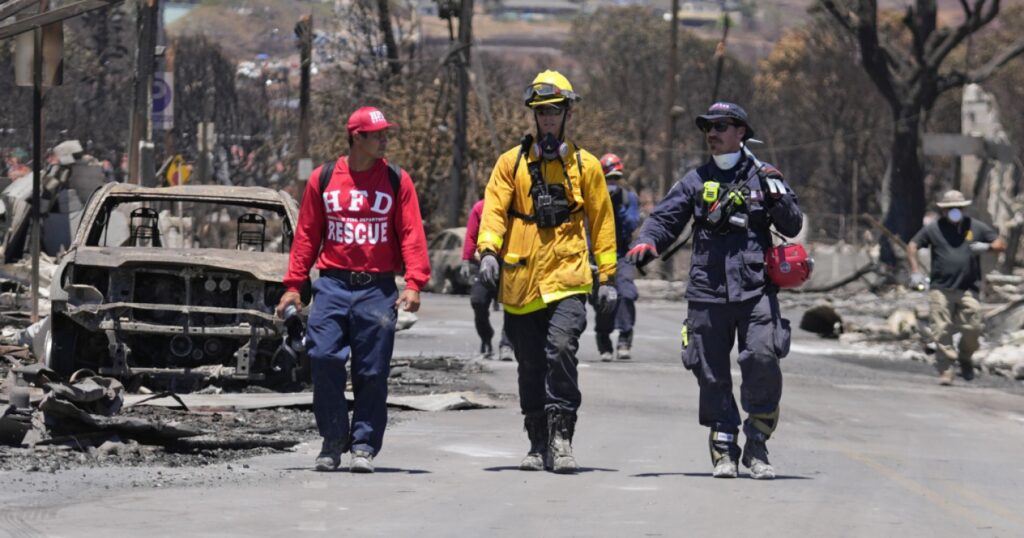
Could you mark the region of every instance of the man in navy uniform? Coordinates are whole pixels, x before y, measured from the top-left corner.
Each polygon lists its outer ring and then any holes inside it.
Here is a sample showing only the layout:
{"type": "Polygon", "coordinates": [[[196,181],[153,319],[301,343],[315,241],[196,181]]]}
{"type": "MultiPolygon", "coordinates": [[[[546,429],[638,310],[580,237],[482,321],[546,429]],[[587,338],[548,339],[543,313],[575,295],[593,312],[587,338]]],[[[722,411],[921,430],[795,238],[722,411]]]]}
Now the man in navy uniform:
{"type": "Polygon", "coordinates": [[[776,168],[756,162],[742,144],[754,135],[745,111],[735,103],[717,102],[695,121],[702,132],[713,158],[679,180],[649,216],[627,255],[627,260],[640,266],[671,245],[693,217],[694,239],[687,291],[688,317],[683,328],[683,364],[695,374],[700,388],[699,422],[710,429],[709,446],[716,479],[737,477],[737,461],[741,459],[738,437],[741,419],[732,391],[730,351],[738,338],[738,362],[742,376],[740,402],[748,417],[742,423],[745,440],[741,460],[755,479],[772,479],[776,474],[769,462],[766,442],[777,426],[783,379],[778,360],[788,352],[790,335],[788,321],[781,318],[777,296],[778,288],[766,279],[766,253],[772,246],[772,227],[785,236],[796,236],[802,227],[802,215],[793,192],[776,168]]]}

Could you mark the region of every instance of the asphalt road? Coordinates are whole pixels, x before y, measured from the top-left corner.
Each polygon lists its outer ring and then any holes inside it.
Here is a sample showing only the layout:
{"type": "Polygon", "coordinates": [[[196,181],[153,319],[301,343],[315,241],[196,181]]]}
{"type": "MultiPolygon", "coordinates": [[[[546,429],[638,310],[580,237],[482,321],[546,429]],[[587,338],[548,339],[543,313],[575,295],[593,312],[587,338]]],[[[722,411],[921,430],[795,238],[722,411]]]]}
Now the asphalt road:
{"type": "MultiPolygon", "coordinates": [[[[519,472],[515,467],[528,446],[514,398],[500,409],[409,415],[389,430],[375,476],[309,471],[318,447],[307,443],[295,451],[213,468],[161,469],[159,481],[137,469],[81,469],[56,473],[2,473],[0,490],[0,536],[114,536],[127,534],[211,536],[331,535],[336,536],[825,536],[1024,536],[1024,516],[1019,508],[1024,497],[1024,397],[1019,384],[984,377],[973,383],[939,388],[928,365],[895,361],[838,360],[817,353],[824,343],[799,334],[792,355],[783,361],[785,384],[780,425],[769,446],[779,478],[772,482],[753,481],[744,472],[735,480],[711,479],[705,430],[696,423],[696,382],[679,362],[678,337],[683,305],[641,303],[632,362],[599,363],[590,330],[585,334],[580,353],[584,400],[574,445],[583,472],[573,476],[519,472]]],[[[399,336],[398,354],[471,353],[478,347],[466,297],[425,296],[418,325],[399,336]]],[[[496,393],[515,395],[514,363],[488,362],[482,378],[496,393]]]]}

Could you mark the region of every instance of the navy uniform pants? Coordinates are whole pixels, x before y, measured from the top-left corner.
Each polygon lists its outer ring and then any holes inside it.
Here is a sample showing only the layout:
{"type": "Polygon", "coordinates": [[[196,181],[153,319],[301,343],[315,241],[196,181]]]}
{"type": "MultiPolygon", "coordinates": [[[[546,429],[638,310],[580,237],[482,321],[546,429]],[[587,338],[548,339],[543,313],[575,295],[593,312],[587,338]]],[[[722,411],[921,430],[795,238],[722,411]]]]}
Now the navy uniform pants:
{"type": "Polygon", "coordinates": [[[599,353],[612,353],[611,331],[615,330],[619,331],[617,348],[631,348],[634,327],[636,315],[635,303],[638,298],[638,292],[634,282],[636,270],[634,265],[626,262],[620,258],[617,264],[615,283],[618,294],[618,301],[615,309],[607,314],[596,313],[596,292],[598,285],[596,281],[592,301],[595,305],[595,325],[596,341],[599,353]]]}
{"type": "Polygon", "coordinates": [[[576,355],[579,345],[579,338],[586,326],[586,296],[581,294],[571,296],[556,302],[548,304],[546,308],[532,313],[520,315],[505,313],[505,330],[512,345],[518,365],[518,380],[521,409],[524,415],[553,411],[576,412],[581,404],[576,355]]]}
{"type": "MultiPolygon", "coordinates": [[[[481,341],[490,343],[494,335],[494,330],[489,319],[491,305],[497,295],[497,287],[489,287],[480,281],[479,276],[474,276],[472,284],[470,288],[470,301],[474,314],[474,322],[477,333],[481,341]]],[[[511,346],[504,331],[501,336],[500,346],[505,347],[511,346]]]]}
{"type": "Polygon", "coordinates": [[[305,343],[311,364],[314,412],[320,435],[326,439],[342,439],[346,448],[377,454],[381,448],[387,419],[386,403],[390,365],[393,349],[397,316],[396,301],[399,293],[393,279],[387,278],[360,287],[330,276],[321,276],[313,285],[314,300],[309,317],[305,343]],[[347,380],[346,364],[351,357],[354,400],[351,429],[349,423],[348,408],[344,392],[347,380]]]}
{"type": "Polygon", "coordinates": [[[683,362],[686,368],[692,371],[699,383],[699,423],[716,431],[737,433],[742,422],[732,390],[732,378],[730,374],[730,354],[735,340],[738,344],[738,363],[741,373],[740,404],[749,417],[743,425],[744,433],[749,437],[757,436],[759,430],[765,439],[772,431],[764,431],[763,423],[770,423],[770,430],[774,430],[782,391],[782,377],[779,360],[788,353],[790,338],[789,321],[781,318],[777,297],[773,294],[766,294],[745,302],[721,304],[689,302],[686,326],[688,342],[684,341],[683,362]],[[750,418],[759,418],[762,422],[754,424],[750,418]]]}

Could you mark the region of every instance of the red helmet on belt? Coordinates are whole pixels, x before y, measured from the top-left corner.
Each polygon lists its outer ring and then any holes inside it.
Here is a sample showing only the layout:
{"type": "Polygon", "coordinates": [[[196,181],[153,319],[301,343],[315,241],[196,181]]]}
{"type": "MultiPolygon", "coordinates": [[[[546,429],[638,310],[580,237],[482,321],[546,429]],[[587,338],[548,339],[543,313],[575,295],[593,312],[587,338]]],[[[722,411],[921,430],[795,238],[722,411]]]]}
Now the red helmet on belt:
{"type": "Polygon", "coordinates": [[[605,176],[608,177],[614,177],[621,176],[624,168],[620,158],[616,155],[612,153],[606,153],[599,159],[605,176]]]}
{"type": "Polygon", "coordinates": [[[802,244],[786,243],[772,248],[766,254],[766,265],[768,278],[779,288],[795,288],[800,286],[809,279],[813,269],[813,259],[808,256],[802,244]]]}

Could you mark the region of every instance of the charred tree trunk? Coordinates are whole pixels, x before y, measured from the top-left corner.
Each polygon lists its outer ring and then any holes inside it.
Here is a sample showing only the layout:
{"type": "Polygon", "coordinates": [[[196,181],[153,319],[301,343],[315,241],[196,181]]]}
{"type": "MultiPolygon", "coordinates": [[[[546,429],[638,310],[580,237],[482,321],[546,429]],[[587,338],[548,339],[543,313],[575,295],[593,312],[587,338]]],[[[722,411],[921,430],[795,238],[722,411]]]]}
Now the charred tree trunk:
{"type": "MultiPolygon", "coordinates": [[[[920,115],[917,111],[904,108],[894,112],[895,120],[891,145],[891,161],[888,170],[890,176],[887,180],[887,204],[884,222],[886,227],[906,242],[916,233],[921,226],[926,207],[924,180],[925,174],[920,152],[921,125],[920,115]]],[[[882,244],[882,261],[888,264],[894,264],[903,255],[895,253],[890,241],[884,240],[882,244]]]]}
{"type": "MultiPolygon", "coordinates": [[[[1000,9],[1000,0],[960,0],[964,19],[955,26],[940,26],[936,0],[915,0],[906,3],[899,26],[880,24],[878,0],[818,0],[818,4],[834,17],[857,41],[862,65],[880,93],[890,105],[895,123],[887,181],[885,226],[905,242],[920,227],[926,203],[924,196],[924,170],[920,144],[927,114],[938,97],[946,91],[963,86],[967,82],[981,83],[1012,59],[1024,53],[1024,37],[1007,44],[978,66],[965,69],[946,65],[950,54],[968,38],[996,19],[1000,9]]],[[[887,240],[882,251],[883,261],[892,264],[897,258],[887,240]]]]}

